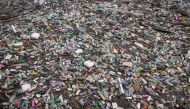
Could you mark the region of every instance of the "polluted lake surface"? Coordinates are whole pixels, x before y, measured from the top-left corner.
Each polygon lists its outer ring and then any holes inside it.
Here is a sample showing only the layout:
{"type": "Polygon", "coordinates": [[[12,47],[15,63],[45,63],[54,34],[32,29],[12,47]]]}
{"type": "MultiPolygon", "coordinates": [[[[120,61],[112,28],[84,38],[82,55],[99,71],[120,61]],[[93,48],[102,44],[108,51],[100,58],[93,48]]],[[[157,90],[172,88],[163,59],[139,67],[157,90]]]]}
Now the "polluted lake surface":
{"type": "Polygon", "coordinates": [[[0,0],[0,109],[190,109],[190,0],[0,0]]]}

